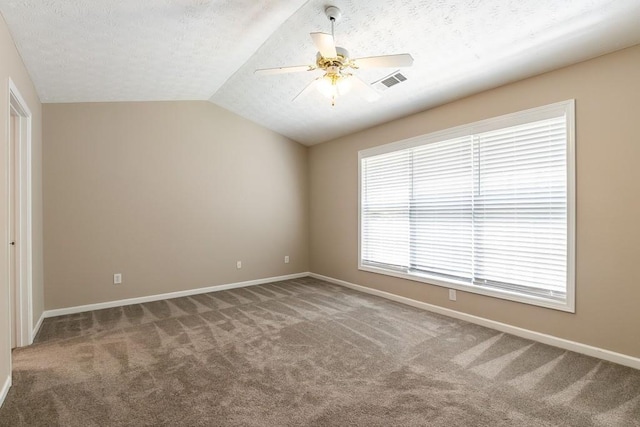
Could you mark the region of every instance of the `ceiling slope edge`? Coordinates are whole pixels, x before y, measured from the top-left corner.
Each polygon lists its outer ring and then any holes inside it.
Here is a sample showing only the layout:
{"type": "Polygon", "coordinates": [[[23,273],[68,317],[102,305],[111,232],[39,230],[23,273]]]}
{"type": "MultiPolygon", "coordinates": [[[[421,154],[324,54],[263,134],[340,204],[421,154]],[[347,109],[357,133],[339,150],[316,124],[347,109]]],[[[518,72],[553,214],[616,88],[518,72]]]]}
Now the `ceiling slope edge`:
{"type": "Polygon", "coordinates": [[[283,19],[281,19],[275,30],[270,34],[269,34],[263,39],[262,43],[255,48],[251,55],[249,55],[246,59],[241,65],[237,67],[235,71],[226,78],[223,83],[220,84],[210,95],[207,100],[213,104],[218,105],[213,100],[219,90],[231,80],[244,66],[248,64],[265,45],[271,38],[276,31],[277,33],[277,28],[281,27],[291,20],[292,20],[295,15],[308,4],[312,0],[303,0],[298,2],[299,6],[291,13],[283,19]]]}

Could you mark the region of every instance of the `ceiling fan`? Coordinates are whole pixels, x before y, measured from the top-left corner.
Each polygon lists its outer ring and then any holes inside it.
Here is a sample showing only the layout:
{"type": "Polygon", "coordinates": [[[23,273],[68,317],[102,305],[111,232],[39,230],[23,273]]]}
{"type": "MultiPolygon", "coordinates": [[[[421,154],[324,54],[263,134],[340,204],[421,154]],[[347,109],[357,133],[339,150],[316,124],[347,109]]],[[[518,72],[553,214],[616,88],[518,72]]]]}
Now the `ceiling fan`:
{"type": "Polygon", "coordinates": [[[377,91],[364,81],[348,71],[364,68],[385,67],[391,68],[406,67],[413,65],[413,57],[408,53],[360,58],[350,58],[349,53],[346,49],[335,45],[334,34],[334,23],[339,20],[342,15],[340,9],[334,6],[330,6],[325,9],[325,14],[331,23],[331,34],[316,32],[310,34],[317,51],[315,65],[290,66],[255,70],[255,74],[262,75],[270,75],[308,71],[321,70],[325,73],[314,80],[308,85],[293,99],[294,101],[315,88],[324,95],[329,98],[334,106],[337,97],[345,94],[352,88],[359,92],[362,97],[368,101],[376,101],[380,96],[377,91]]]}

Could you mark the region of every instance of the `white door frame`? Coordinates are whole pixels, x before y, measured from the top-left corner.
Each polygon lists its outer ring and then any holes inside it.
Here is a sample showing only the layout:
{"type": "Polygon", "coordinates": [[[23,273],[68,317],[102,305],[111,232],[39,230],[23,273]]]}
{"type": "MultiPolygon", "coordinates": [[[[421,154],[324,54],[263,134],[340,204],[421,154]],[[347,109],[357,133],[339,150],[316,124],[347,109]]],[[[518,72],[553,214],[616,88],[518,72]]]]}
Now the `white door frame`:
{"type": "MultiPolygon", "coordinates": [[[[32,265],[32,201],[31,162],[32,140],[32,113],[16,86],[10,78],[8,82],[9,90],[8,120],[11,120],[11,111],[18,115],[18,120],[14,141],[16,141],[14,174],[16,206],[14,208],[16,249],[15,247],[16,277],[16,312],[11,321],[12,328],[15,320],[16,344],[19,348],[33,343],[32,265]]],[[[8,154],[10,146],[6,145],[5,149],[7,153],[7,162],[13,161],[8,154]]],[[[8,231],[10,225],[8,214],[6,227],[8,231]]],[[[9,268],[9,255],[5,262],[9,268]]],[[[9,247],[10,241],[4,243],[9,247]]],[[[6,138],[10,144],[14,142],[6,138]]],[[[4,167],[9,170],[8,163],[4,167]]],[[[11,193],[7,187],[7,195],[11,193]]],[[[10,126],[6,132],[10,132],[10,126]]]]}

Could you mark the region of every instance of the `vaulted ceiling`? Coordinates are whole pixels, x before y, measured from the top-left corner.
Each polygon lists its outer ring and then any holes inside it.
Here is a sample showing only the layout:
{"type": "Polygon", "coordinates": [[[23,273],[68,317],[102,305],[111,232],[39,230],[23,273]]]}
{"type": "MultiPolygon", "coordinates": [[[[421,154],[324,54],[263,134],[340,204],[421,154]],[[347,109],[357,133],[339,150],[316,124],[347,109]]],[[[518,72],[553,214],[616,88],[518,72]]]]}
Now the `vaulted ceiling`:
{"type": "MultiPolygon", "coordinates": [[[[207,100],[307,145],[318,143],[497,86],[640,43],[640,0],[353,0],[270,0],[0,0],[0,11],[5,18],[43,103],[178,100],[207,100]],[[255,76],[254,69],[292,65],[314,64],[316,51],[308,33],[332,31],[323,9],[330,4],[340,7],[344,16],[335,24],[336,44],[349,50],[352,58],[408,52],[415,58],[414,66],[400,70],[407,80],[382,92],[379,100],[370,103],[352,92],[340,98],[333,108],[328,100],[314,91],[292,103],[292,99],[321,72],[315,71],[269,76],[255,76]]],[[[383,68],[354,71],[369,84],[397,70],[383,68]]]]}

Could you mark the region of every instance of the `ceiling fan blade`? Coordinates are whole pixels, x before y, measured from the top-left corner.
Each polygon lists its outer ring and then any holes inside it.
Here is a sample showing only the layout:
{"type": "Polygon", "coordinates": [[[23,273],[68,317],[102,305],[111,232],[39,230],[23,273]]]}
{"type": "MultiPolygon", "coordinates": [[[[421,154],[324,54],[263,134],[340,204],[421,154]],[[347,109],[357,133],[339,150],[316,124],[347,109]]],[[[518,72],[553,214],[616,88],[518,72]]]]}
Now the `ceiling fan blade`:
{"type": "Polygon", "coordinates": [[[300,72],[306,71],[310,71],[315,68],[307,65],[303,65],[301,66],[294,66],[282,67],[263,69],[258,69],[254,71],[255,74],[260,75],[269,75],[300,72]]]}
{"type": "Polygon", "coordinates": [[[312,91],[316,87],[318,80],[322,78],[323,77],[319,77],[315,79],[310,83],[299,93],[292,99],[292,102],[298,101],[306,97],[307,94],[312,91]]]}
{"type": "Polygon", "coordinates": [[[351,76],[350,78],[353,89],[358,92],[361,97],[370,102],[376,101],[380,98],[380,94],[370,85],[358,77],[356,76],[351,76]]]}
{"type": "Polygon", "coordinates": [[[318,33],[310,33],[315,46],[320,53],[324,58],[337,58],[337,53],[333,36],[330,34],[323,33],[318,32],[318,33]]]}
{"type": "Polygon", "coordinates": [[[353,61],[358,68],[365,68],[384,67],[388,68],[405,67],[410,67],[413,63],[413,57],[409,54],[397,54],[393,55],[389,55],[368,57],[354,59],[353,61]]]}

